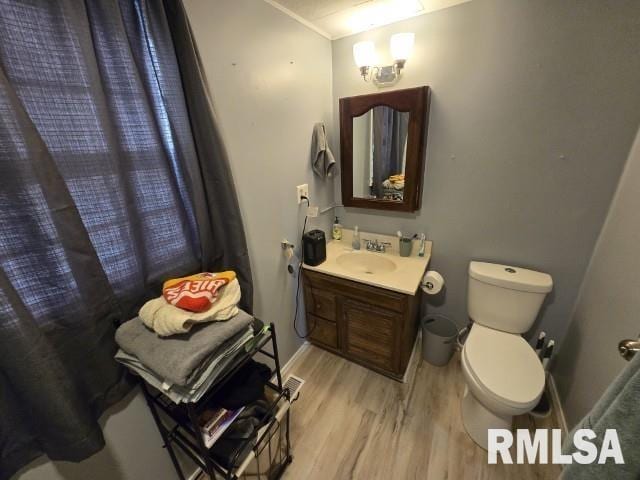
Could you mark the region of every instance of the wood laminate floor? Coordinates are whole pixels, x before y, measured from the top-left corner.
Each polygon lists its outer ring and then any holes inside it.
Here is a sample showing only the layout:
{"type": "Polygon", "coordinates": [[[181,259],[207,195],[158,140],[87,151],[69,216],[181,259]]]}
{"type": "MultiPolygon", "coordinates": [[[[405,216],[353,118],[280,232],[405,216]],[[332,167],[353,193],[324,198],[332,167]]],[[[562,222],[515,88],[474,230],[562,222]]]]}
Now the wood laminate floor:
{"type": "MultiPolygon", "coordinates": [[[[299,399],[293,406],[291,433],[294,460],[283,476],[286,480],[375,479],[387,480],[422,479],[426,480],[489,479],[556,479],[561,471],[553,465],[487,465],[487,454],[468,437],[461,422],[460,402],[465,387],[458,354],[446,367],[435,367],[421,360],[420,355],[415,355],[409,370],[407,383],[399,383],[313,346],[308,346],[291,367],[290,372],[307,380],[299,399]]],[[[554,415],[541,420],[526,415],[516,418],[516,428],[560,428],[554,415]]]]}

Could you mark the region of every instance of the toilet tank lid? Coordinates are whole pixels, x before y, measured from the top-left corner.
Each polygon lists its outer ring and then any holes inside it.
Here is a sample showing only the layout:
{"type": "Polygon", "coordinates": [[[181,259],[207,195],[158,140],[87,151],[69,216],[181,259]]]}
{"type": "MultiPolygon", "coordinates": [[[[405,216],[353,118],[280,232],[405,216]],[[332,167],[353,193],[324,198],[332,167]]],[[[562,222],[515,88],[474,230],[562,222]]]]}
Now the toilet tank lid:
{"type": "Polygon", "coordinates": [[[518,267],[483,262],[471,261],[469,267],[469,276],[484,283],[515,290],[536,293],[546,293],[551,291],[553,284],[552,277],[548,274],[518,267]]]}

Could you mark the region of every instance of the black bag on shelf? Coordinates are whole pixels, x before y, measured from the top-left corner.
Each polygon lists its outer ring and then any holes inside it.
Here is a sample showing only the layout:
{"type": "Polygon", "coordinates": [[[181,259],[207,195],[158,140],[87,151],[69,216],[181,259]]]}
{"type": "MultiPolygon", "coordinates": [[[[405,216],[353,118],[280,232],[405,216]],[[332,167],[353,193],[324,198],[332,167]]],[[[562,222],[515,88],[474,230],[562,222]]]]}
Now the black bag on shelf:
{"type": "Polygon", "coordinates": [[[234,410],[246,406],[259,400],[264,397],[264,387],[271,376],[271,371],[268,366],[251,359],[236,372],[220,389],[211,399],[210,404],[218,406],[230,410],[234,410]]]}

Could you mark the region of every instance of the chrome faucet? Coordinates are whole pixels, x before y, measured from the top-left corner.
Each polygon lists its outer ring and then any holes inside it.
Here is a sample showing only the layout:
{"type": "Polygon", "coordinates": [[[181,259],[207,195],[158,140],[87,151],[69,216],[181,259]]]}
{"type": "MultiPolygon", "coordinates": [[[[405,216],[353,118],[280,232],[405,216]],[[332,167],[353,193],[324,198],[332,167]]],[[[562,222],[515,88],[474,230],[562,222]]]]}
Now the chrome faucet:
{"type": "Polygon", "coordinates": [[[362,239],[366,242],[365,247],[367,251],[382,253],[385,253],[388,246],[391,246],[391,243],[387,242],[380,242],[376,239],[372,240],[368,239],[362,239]]]}

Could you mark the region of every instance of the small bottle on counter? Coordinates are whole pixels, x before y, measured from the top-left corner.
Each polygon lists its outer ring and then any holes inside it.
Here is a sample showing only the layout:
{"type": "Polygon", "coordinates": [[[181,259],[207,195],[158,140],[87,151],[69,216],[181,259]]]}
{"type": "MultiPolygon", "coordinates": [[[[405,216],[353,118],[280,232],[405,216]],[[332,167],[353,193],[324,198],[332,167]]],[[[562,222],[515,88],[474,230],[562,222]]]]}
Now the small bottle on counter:
{"type": "Polygon", "coordinates": [[[337,216],[336,216],[333,224],[332,231],[332,238],[335,240],[341,240],[342,238],[342,226],[339,222],[339,220],[337,216]]]}
{"type": "Polygon", "coordinates": [[[356,225],[353,232],[352,243],[352,248],[355,250],[360,250],[361,247],[360,242],[360,235],[359,230],[357,225],[356,225]]]}
{"type": "Polygon", "coordinates": [[[418,255],[421,257],[424,257],[425,253],[425,245],[426,235],[423,233],[421,233],[419,239],[420,237],[420,243],[418,255]]]}

